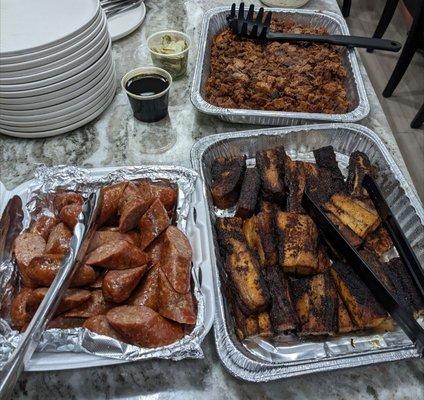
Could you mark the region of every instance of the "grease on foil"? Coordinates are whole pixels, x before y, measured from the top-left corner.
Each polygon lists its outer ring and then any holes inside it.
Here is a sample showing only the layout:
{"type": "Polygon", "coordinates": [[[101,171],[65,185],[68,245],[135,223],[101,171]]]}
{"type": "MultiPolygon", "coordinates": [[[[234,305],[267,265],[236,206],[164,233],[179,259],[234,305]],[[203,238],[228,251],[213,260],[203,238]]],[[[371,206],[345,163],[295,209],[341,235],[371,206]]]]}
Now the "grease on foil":
{"type": "MultiPolygon", "coordinates": [[[[177,226],[187,233],[188,225],[192,223],[190,213],[190,201],[198,175],[193,171],[183,167],[155,166],[126,167],[87,169],[72,166],[58,166],[52,167],[40,166],[35,173],[35,178],[28,182],[23,193],[19,193],[23,198],[25,215],[24,220],[24,228],[28,227],[32,217],[36,212],[37,206],[41,200],[58,189],[78,190],[85,194],[100,186],[124,180],[147,178],[154,180],[167,179],[178,185],[177,226]]],[[[199,262],[193,259],[192,275],[194,283],[193,293],[197,301],[198,311],[196,325],[192,332],[176,343],[158,348],[147,349],[121,342],[112,338],[90,332],[84,328],[63,329],[50,329],[44,332],[37,348],[37,352],[82,352],[105,357],[124,360],[137,360],[153,358],[160,358],[178,360],[185,358],[202,358],[201,342],[205,334],[205,298],[200,288],[199,275],[199,262]]],[[[6,310],[2,310],[0,321],[0,365],[7,361],[20,339],[21,334],[11,328],[6,310]]],[[[15,292],[17,281],[17,267],[12,260],[8,259],[0,262],[0,297],[3,302],[9,303],[15,292]]]]}
{"type": "MultiPolygon", "coordinates": [[[[342,171],[346,175],[350,154],[357,150],[367,154],[372,164],[377,166],[379,170],[378,182],[388,203],[414,249],[421,264],[424,265],[424,211],[422,206],[380,138],[368,128],[354,124],[321,124],[261,129],[217,134],[205,137],[196,142],[191,151],[191,160],[193,168],[200,172],[203,182],[211,225],[217,217],[233,215],[233,210],[217,210],[213,205],[209,189],[212,180],[211,168],[216,157],[228,157],[242,154],[246,155],[248,162],[253,160],[257,151],[283,145],[288,155],[295,160],[315,162],[312,150],[324,146],[332,145],[342,171]]],[[[215,286],[216,308],[214,327],[215,341],[220,359],[231,374],[239,378],[255,382],[261,382],[319,372],[389,361],[419,357],[412,343],[400,328],[387,332],[383,329],[376,331],[368,331],[317,339],[302,339],[289,335],[281,335],[272,338],[252,337],[240,342],[235,335],[234,321],[227,307],[226,300],[220,286],[222,266],[215,233],[212,229],[211,245],[214,250],[211,254],[215,286]]],[[[423,326],[424,320],[421,316],[418,321],[423,326]]],[[[392,252],[387,258],[391,258],[396,254],[392,252]]]]}

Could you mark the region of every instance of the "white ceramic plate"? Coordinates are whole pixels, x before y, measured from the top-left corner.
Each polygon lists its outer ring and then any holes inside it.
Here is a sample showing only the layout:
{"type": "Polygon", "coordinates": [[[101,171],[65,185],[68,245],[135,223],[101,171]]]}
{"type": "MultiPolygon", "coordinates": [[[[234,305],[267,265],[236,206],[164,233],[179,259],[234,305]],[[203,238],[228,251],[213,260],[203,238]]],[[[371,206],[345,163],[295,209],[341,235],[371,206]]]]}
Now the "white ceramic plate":
{"type": "Polygon", "coordinates": [[[83,31],[94,21],[100,5],[98,0],[18,0],[1,0],[0,5],[0,41],[1,55],[17,55],[28,52],[49,47],[61,43],[83,31]]]}
{"type": "Polygon", "coordinates": [[[95,25],[92,26],[93,29],[80,41],[70,46],[56,52],[56,53],[39,58],[24,62],[6,64],[0,63],[0,77],[5,78],[19,76],[23,76],[48,70],[64,64],[84,53],[100,39],[104,28],[106,16],[99,12],[99,17],[95,25]]]}
{"type": "Polygon", "coordinates": [[[41,58],[54,55],[63,50],[67,49],[80,42],[93,31],[98,24],[99,24],[104,13],[100,6],[96,16],[96,17],[92,24],[84,30],[75,36],[61,43],[52,46],[45,49],[36,50],[19,55],[10,56],[8,55],[0,54],[0,57],[2,65],[17,64],[35,60],[41,58]]]}
{"type": "Polygon", "coordinates": [[[144,19],[146,15],[146,8],[144,3],[141,3],[139,7],[116,15],[108,19],[108,26],[109,32],[113,41],[123,38],[131,33],[140,26],[144,19]]]}
{"type": "Polygon", "coordinates": [[[61,110],[50,113],[44,118],[39,116],[31,117],[23,117],[16,121],[6,121],[0,118],[0,126],[4,127],[7,129],[43,130],[54,129],[58,124],[67,123],[70,121],[75,122],[81,118],[81,116],[93,109],[101,102],[110,90],[112,86],[116,85],[115,78],[115,69],[112,74],[106,78],[106,81],[102,87],[92,93],[86,98],[68,108],[64,108],[61,110]],[[23,122],[22,118],[26,118],[23,122]]]}
{"type": "Polygon", "coordinates": [[[28,103],[36,103],[54,99],[61,96],[67,95],[85,85],[104,69],[107,64],[111,63],[112,55],[110,51],[106,51],[98,61],[80,73],[70,78],[45,87],[29,90],[13,92],[0,92],[0,108],[6,107],[6,104],[12,108],[16,105],[28,105],[28,103]]]}
{"type": "Polygon", "coordinates": [[[90,87],[83,87],[82,93],[78,94],[68,101],[63,102],[59,102],[52,106],[48,107],[29,110],[20,110],[16,111],[8,110],[0,110],[0,124],[22,126],[33,125],[38,122],[41,124],[51,123],[53,118],[69,115],[76,110],[80,110],[83,106],[92,102],[103,91],[109,86],[111,79],[116,79],[112,63],[99,77],[96,83],[90,87]]]}
{"type": "Polygon", "coordinates": [[[105,26],[99,41],[87,51],[71,61],[53,69],[38,73],[19,77],[9,78],[0,77],[0,89],[7,88],[22,88],[26,85],[27,86],[41,87],[47,84],[57,82],[72,76],[76,74],[97,60],[106,49],[110,40],[110,37],[107,30],[107,26],[105,26]]]}
{"type": "MultiPolygon", "coordinates": [[[[109,36],[108,34],[105,38],[105,43],[102,43],[102,47],[97,52],[80,64],[68,71],[64,73],[47,78],[40,81],[30,82],[21,84],[7,85],[0,85],[0,97],[7,97],[7,92],[15,92],[13,93],[21,92],[20,97],[37,94],[35,92],[29,93],[32,89],[39,89],[38,94],[50,92],[53,90],[54,84],[58,84],[59,87],[63,86],[64,87],[81,79],[80,73],[87,70],[92,65],[99,61],[103,57],[108,56],[111,51],[111,44],[109,36]]],[[[9,97],[16,97],[16,95],[9,95],[9,97]]]]}
{"type": "Polygon", "coordinates": [[[78,86],[74,85],[70,87],[61,90],[54,94],[65,90],[64,94],[58,96],[47,98],[47,100],[36,102],[37,97],[51,96],[52,94],[31,97],[29,98],[20,98],[21,104],[15,104],[11,105],[7,104],[0,104],[0,117],[13,116],[38,115],[43,112],[51,112],[60,109],[64,103],[67,103],[89,91],[93,87],[97,85],[105,76],[111,74],[112,60],[108,59],[106,64],[100,71],[96,71],[77,83],[78,86]]]}
{"type": "Polygon", "coordinates": [[[43,131],[36,128],[31,128],[29,131],[27,128],[15,129],[7,129],[0,125],[0,133],[11,136],[23,138],[38,138],[54,136],[65,133],[78,128],[88,123],[101,114],[109,105],[113,100],[116,89],[116,85],[114,81],[112,89],[104,98],[102,102],[97,105],[83,115],[80,115],[81,119],[73,123],[69,121],[62,123],[43,131]]]}

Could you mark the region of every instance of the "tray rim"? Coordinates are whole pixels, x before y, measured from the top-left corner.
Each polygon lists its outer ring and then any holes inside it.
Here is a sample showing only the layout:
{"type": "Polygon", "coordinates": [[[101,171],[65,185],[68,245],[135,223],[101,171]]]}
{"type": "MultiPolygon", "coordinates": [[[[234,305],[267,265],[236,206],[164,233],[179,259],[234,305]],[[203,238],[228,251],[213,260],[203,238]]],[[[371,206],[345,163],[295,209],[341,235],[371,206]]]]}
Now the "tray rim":
{"type": "MultiPolygon", "coordinates": [[[[124,360],[99,356],[83,352],[36,352],[25,370],[34,372],[47,371],[53,371],[88,368],[103,366],[109,366],[134,362],[142,362],[154,359],[161,359],[160,357],[148,358],[141,360],[124,360]],[[62,356],[65,360],[61,363],[56,360],[62,356]]],[[[80,169],[89,171],[95,176],[101,177],[106,175],[111,172],[121,169],[130,168],[149,168],[153,166],[161,170],[177,170],[194,172],[197,176],[192,194],[192,198],[190,202],[190,214],[194,208],[196,211],[196,221],[192,218],[188,218],[188,224],[193,232],[190,236],[194,239],[198,239],[207,234],[206,227],[207,212],[201,192],[203,187],[199,174],[194,169],[176,165],[158,164],[143,164],[141,165],[111,166],[105,167],[77,167],[80,169]]],[[[215,299],[213,279],[211,268],[206,268],[210,258],[210,250],[209,246],[203,246],[201,250],[203,257],[197,261],[201,270],[202,282],[200,288],[204,295],[205,307],[204,328],[199,337],[202,344],[206,336],[212,327],[215,317],[215,299]],[[207,285],[203,286],[204,281],[208,281],[207,285]]],[[[29,188],[33,178],[23,182],[11,190],[7,190],[0,180],[0,189],[4,191],[4,195],[0,199],[0,213],[2,213],[4,208],[11,197],[18,195],[29,188]]]]}
{"type": "MultiPolygon", "coordinates": [[[[347,123],[360,121],[366,117],[370,111],[370,106],[363,79],[360,70],[358,60],[359,55],[355,49],[347,49],[349,60],[352,66],[353,76],[358,97],[358,104],[356,108],[344,114],[306,113],[298,112],[271,111],[252,109],[230,109],[213,105],[208,102],[203,97],[201,93],[201,76],[206,54],[206,49],[208,28],[212,17],[217,14],[225,11],[229,11],[229,7],[221,6],[207,10],[204,14],[200,33],[200,40],[193,78],[193,83],[190,90],[190,99],[194,107],[199,111],[208,115],[218,116],[219,118],[233,122],[242,122],[235,119],[247,119],[243,122],[265,125],[265,123],[250,121],[254,118],[268,118],[276,120],[280,119],[291,120],[302,120],[308,123],[313,121],[328,122],[343,122],[347,123]],[[362,113],[357,111],[362,109],[362,113]]],[[[345,19],[340,15],[332,11],[309,9],[297,9],[264,7],[265,11],[279,12],[309,15],[320,14],[334,19],[339,26],[342,34],[349,35],[350,33],[345,19]]],[[[283,125],[276,122],[272,125],[283,125]]]]}
{"type": "MultiPolygon", "coordinates": [[[[222,296],[220,292],[220,278],[213,243],[209,242],[211,247],[210,254],[213,271],[215,288],[216,314],[214,325],[214,336],[219,358],[230,374],[240,379],[253,382],[265,382],[313,373],[370,365],[385,362],[416,358],[420,357],[412,344],[408,345],[355,353],[316,360],[301,360],[295,363],[272,363],[248,357],[238,349],[230,337],[225,321],[222,296]],[[241,362],[235,362],[233,358],[235,353],[241,362]],[[227,335],[222,334],[223,329],[227,335]],[[230,348],[225,348],[224,343],[230,348]]],[[[375,132],[362,125],[350,123],[326,123],[283,127],[267,128],[217,134],[202,138],[193,145],[190,153],[192,165],[202,178],[204,201],[207,205],[206,188],[201,160],[204,153],[210,146],[222,141],[240,138],[251,138],[257,136],[284,136],[292,132],[333,129],[349,129],[358,132],[376,144],[390,166],[393,173],[398,176],[404,176],[385,145],[375,132]]],[[[424,209],[408,181],[399,182],[421,222],[424,223],[424,209]]],[[[212,228],[210,218],[207,218],[210,239],[212,236],[212,228]]]]}

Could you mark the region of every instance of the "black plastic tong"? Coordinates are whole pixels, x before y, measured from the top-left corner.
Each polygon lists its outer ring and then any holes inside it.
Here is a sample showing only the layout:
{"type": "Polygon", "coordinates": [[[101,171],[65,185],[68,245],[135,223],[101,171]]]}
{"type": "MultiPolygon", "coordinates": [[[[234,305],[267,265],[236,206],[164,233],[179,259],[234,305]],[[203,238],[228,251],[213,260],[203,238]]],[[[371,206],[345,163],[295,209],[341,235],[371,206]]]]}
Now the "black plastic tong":
{"type": "MultiPolygon", "coordinates": [[[[361,256],[357,250],[345,239],[334,224],[329,219],[325,213],[321,208],[312,198],[306,190],[302,200],[302,205],[315,222],[323,236],[342,256],[355,270],[355,271],[367,286],[380,304],[392,317],[398,324],[414,344],[420,356],[424,357],[424,330],[416,321],[411,310],[400,303],[379,279],[373,270],[361,256]]],[[[405,261],[404,254],[399,251],[401,257],[405,264],[408,265],[405,261]]],[[[414,282],[421,288],[418,283],[415,276],[413,275],[414,282]]],[[[396,247],[397,249],[397,241],[393,240],[396,247]]],[[[390,211],[383,197],[382,198],[388,209],[390,211]]],[[[368,192],[371,199],[373,195],[368,192]]],[[[382,212],[377,208],[379,214],[382,212]]],[[[389,231],[391,237],[393,232],[389,231]]],[[[422,271],[418,264],[418,268],[422,271]]],[[[373,182],[376,188],[375,182],[373,182]]],[[[393,215],[390,213],[393,219],[393,215]]]]}
{"type": "Polygon", "coordinates": [[[296,42],[300,41],[307,42],[326,43],[349,47],[355,47],[384,50],[393,52],[397,52],[401,49],[402,45],[398,42],[391,40],[345,35],[317,35],[271,32],[270,27],[272,12],[268,11],[264,20],[264,7],[260,8],[254,19],[254,4],[250,5],[246,18],[245,15],[244,3],[241,2],[237,14],[236,12],[236,3],[232,4],[230,15],[227,16],[228,23],[233,32],[239,36],[253,39],[277,41],[282,42],[296,42]]]}

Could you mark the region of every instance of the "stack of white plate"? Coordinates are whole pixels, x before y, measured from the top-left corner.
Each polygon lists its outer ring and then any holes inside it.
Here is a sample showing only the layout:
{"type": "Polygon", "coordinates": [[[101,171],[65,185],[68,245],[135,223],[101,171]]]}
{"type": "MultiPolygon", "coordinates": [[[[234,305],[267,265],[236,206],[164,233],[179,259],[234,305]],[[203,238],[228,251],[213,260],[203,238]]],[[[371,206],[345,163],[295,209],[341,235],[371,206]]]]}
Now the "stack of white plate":
{"type": "Polygon", "coordinates": [[[116,88],[115,69],[111,52],[111,41],[107,26],[106,18],[97,0],[0,0],[0,133],[14,136],[31,138],[52,136],[78,128],[100,115],[112,101],[116,88]]]}

